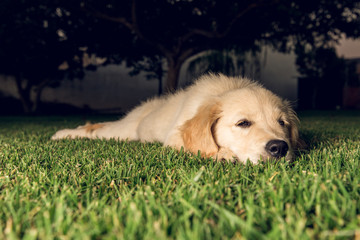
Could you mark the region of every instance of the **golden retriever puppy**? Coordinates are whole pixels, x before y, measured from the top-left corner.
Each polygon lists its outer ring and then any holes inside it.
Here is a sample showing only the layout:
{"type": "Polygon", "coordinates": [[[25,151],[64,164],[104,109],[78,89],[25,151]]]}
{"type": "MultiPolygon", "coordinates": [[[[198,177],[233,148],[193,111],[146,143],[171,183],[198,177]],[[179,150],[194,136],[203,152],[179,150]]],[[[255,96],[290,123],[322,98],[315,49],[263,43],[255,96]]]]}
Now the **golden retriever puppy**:
{"type": "Polygon", "coordinates": [[[270,159],[278,159],[284,157],[288,160],[293,159],[293,151],[297,148],[298,138],[298,120],[288,101],[283,100],[257,83],[244,78],[229,77],[222,75],[209,74],[203,76],[185,90],[181,90],[176,93],[146,101],[131,111],[123,118],[117,121],[83,125],[77,128],[60,130],[53,135],[51,139],[74,138],[78,137],[129,140],[139,140],[143,142],[159,141],[165,145],[178,149],[182,148],[196,154],[200,151],[201,155],[205,157],[213,157],[213,159],[245,162],[249,159],[253,164],[270,159]]]}

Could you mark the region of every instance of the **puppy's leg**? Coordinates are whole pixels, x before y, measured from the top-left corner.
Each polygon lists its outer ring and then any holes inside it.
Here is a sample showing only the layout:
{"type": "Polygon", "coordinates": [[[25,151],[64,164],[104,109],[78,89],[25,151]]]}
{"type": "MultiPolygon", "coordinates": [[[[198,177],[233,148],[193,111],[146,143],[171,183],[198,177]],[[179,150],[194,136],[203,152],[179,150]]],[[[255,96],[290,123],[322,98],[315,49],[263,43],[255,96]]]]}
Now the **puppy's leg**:
{"type": "Polygon", "coordinates": [[[122,119],[117,121],[92,124],[88,124],[78,127],[74,129],[65,129],[57,131],[52,137],[51,139],[54,140],[67,138],[71,139],[78,138],[86,138],[95,139],[97,138],[102,139],[133,140],[138,140],[137,132],[138,122],[137,118],[134,114],[130,114],[122,119]]]}
{"type": "Polygon", "coordinates": [[[67,138],[98,138],[102,139],[133,140],[140,140],[138,134],[138,127],[141,120],[153,111],[161,106],[162,102],[158,99],[154,99],[149,101],[148,101],[135,108],[124,117],[117,121],[100,123],[96,124],[89,124],[79,127],[75,129],[64,129],[57,132],[52,136],[52,140],[67,138]]]}
{"type": "Polygon", "coordinates": [[[96,124],[88,124],[81,126],[80,126],[75,129],[63,129],[56,132],[50,139],[55,140],[67,138],[71,139],[78,138],[95,138],[97,137],[95,133],[99,129],[103,128],[106,125],[103,123],[100,123],[96,124]]]}

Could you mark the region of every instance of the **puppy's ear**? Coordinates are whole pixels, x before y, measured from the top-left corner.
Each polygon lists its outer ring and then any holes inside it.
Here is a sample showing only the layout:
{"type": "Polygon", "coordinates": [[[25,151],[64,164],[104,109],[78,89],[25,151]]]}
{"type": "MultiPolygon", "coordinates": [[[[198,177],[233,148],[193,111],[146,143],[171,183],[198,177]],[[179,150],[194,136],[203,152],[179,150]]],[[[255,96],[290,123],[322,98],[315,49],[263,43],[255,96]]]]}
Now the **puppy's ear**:
{"type": "Polygon", "coordinates": [[[299,125],[299,120],[295,112],[292,108],[290,103],[287,101],[285,101],[285,104],[287,108],[287,116],[289,123],[289,131],[291,144],[294,150],[300,150],[306,148],[306,144],[301,138],[300,140],[298,127],[299,125]]]}
{"type": "Polygon", "coordinates": [[[299,138],[298,125],[298,121],[297,121],[294,119],[289,118],[289,128],[290,140],[293,147],[293,148],[297,149],[298,147],[299,138]]]}
{"type": "Polygon", "coordinates": [[[217,144],[215,139],[214,132],[215,125],[220,116],[221,108],[220,104],[217,102],[213,102],[211,103],[207,103],[201,106],[198,110],[194,117],[187,121],[185,123],[181,128],[181,134],[184,144],[185,149],[196,154],[199,150],[201,152],[201,156],[206,157],[214,156],[218,152],[219,148],[217,144]]]}

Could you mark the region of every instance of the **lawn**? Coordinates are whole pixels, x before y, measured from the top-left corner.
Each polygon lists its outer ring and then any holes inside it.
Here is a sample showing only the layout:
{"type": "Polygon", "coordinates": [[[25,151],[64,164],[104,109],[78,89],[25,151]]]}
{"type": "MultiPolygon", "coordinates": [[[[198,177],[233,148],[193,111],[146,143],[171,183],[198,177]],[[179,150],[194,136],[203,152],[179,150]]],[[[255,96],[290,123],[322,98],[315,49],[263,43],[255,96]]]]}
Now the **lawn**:
{"type": "Polygon", "coordinates": [[[74,127],[86,121],[80,117],[0,117],[0,239],[201,239],[343,239],[360,239],[360,112],[305,112],[300,114],[302,136],[309,144],[309,149],[299,155],[294,163],[281,162],[256,165],[247,164],[215,163],[210,160],[154,144],[97,140],[74,140],[50,141],[50,136],[58,129],[65,127],[74,127]]]}

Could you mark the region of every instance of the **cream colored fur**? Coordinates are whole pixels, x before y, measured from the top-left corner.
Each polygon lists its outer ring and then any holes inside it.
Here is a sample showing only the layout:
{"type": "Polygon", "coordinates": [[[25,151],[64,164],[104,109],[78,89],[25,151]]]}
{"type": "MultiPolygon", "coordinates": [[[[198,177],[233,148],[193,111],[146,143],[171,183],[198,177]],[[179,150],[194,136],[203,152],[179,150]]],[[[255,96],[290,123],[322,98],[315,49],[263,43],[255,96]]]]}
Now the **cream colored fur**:
{"type": "Polygon", "coordinates": [[[123,118],[117,121],[81,126],[75,129],[64,129],[56,132],[51,139],[73,138],[82,137],[126,140],[148,142],[159,141],[165,145],[179,149],[183,148],[194,153],[200,152],[203,156],[212,157],[216,159],[236,160],[243,162],[249,160],[254,163],[271,158],[265,147],[268,142],[275,139],[284,141],[290,146],[285,158],[289,160],[293,157],[293,151],[296,147],[298,139],[297,117],[287,101],[283,100],[258,84],[245,78],[238,78],[221,75],[209,74],[200,78],[191,86],[174,94],[149,100],[134,109],[123,118]],[[251,122],[251,126],[244,128],[237,125],[241,119],[251,122]],[[279,124],[281,120],[283,124],[279,124]]]}

